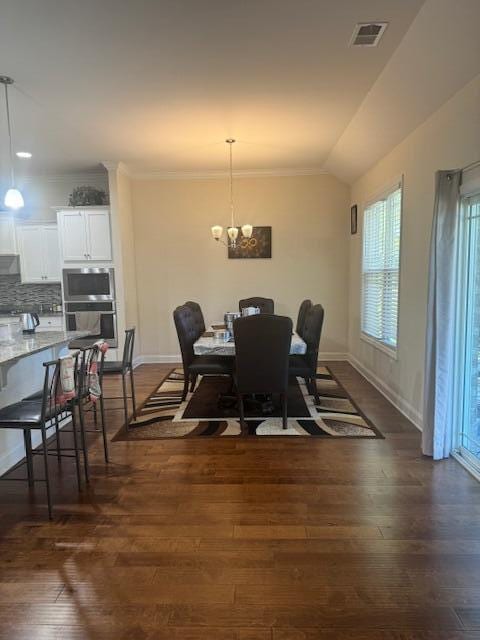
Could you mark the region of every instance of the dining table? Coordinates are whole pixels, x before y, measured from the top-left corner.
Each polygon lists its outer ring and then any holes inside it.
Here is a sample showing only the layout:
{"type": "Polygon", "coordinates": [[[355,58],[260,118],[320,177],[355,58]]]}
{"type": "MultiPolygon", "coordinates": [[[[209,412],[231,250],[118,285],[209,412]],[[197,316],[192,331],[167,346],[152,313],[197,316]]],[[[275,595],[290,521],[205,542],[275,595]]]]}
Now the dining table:
{"type": "MultiPolygon", "coordinates": [[[[193,347],[195,355],[235,356],[235,345],[234,336],[231,336],[227,342],[222,338],[215,337],[215,331],[225,331],[225,325],[221,324],[214,324],[209,331],[205,332],[198,338],[193,347]]],[[[290,354],[301,355],[305,354],[307,350],[307,346],[304,340],[293,330],[290,350],[290,354]]]]}

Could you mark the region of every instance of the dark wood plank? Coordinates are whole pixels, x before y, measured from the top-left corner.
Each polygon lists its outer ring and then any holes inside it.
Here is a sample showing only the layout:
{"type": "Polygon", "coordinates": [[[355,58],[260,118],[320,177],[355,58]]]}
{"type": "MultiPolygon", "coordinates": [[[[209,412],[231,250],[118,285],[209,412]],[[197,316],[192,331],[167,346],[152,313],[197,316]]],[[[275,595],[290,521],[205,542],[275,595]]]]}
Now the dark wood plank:
{"type": "MultiPolygon", "coordinates": [[[[45,498],[41,484],[31,495],[22,483],[0,483],[0,638],[59,639],[226,640],[475,640],[480,630],[480,486],[453,459],[436,464],[420,455],[420,433],[347,363],[328,363],[366,414],[386,436],[385,440],[338,440],[192,439],[111,443],[111,464],[104,465],[100,440],[90,435],[91,485],[78,494],[73,466],[64,460],[60,471],[52,458],[53,490],[57,507],[53,524],[45,520],[45,498]]],[[[166,365],[143,365],[136,370],[138,400],[144,400],[169,369],[166,365]]],[[[109,437],[120,428],[122,412],[107,411],[109,437]]],[[[108,381],[111,392],[119,390],[119,380],[108,381]]]]}

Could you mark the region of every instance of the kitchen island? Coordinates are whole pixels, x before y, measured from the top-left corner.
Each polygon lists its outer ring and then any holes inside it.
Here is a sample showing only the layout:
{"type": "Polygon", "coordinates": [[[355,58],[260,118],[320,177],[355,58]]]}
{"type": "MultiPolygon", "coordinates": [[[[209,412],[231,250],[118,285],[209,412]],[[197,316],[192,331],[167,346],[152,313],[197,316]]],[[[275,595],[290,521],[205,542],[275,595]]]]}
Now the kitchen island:
{"type": "MultiPolygon", "coordinates": [[[[89,332],[83,331],[44,331],[38,330],[32,334],[23,334],[16,331],[9,343],[0,344],[0,407],[14,403],[43,388],[44,374],[43,363],[57,358],[61,355],[68,352],[68,345],[72,340],[87,336],[89,332]]],[[[23,434],[21,430],[0,429],[0,474],[2,474],[24,457],[24,449],[23,434]]],[[[35,447],[40,443],[40,434],[33,433],[32,442],[35,447]]]]}

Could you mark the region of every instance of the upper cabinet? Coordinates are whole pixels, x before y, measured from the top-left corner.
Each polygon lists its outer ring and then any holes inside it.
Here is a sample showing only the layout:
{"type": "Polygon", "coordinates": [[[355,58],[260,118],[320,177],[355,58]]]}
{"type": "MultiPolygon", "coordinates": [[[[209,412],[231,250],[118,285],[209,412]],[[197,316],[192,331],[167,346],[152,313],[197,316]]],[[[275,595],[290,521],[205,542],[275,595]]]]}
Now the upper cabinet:
{"type": "Polygon", "coordinates": [[[17,227],[17,235],[20,260],[21,280],[25,283],[36,283],[61,282],[60,252],[59,247],[57,226],[52,224],[28,224],[17,227]]]}
{"type": "Polygon", "coordinates": [[[18,254],[16,241],[15,226],[14,218],[10,215],[0,215],[0,255],[18,254]]]}
{"type": "Polygon", "coordinates": [[[58,219],[60,235],[60,243],[63,261],[68,262],[103,261],[112,261],[112,255],[109,211],[105,209],[93,209],[82,209],[62,210],[58,212],[58,219]]]}

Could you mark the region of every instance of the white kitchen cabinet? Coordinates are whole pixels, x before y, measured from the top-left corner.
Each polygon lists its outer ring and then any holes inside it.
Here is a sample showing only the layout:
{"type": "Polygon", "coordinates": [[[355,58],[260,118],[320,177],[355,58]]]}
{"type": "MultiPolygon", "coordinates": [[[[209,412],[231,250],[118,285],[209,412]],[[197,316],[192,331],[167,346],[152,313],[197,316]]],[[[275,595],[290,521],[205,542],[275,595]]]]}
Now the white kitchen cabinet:
{"type": "Polygon", "coordinates": [[[63,261],[68,262],[103,261],[112,261],[112,254],[109,211],[105,209],[91,209],[62,210],[58,212],[58,216],[61,239],[62,255],[63,261]]]}
{"type": "Polygon", "coordinates": [[[59,213],[59,228],[62,250],[62,256],[64,261],[85,261],[87,258],[87,240],[85,220],[83,211],[63,211],[59,213]]]}
{"type": "Polygon", "coordinates": [[[58,240],[58,233],[56,225],[46,224],[33,225],[33,224],[17,226],[17,234],[20,257],[21,280],[25,283],[38,283],[61,282],[60,254],[58,240]]]}
{"type": "Polygon", "coordinates": [[[59,244],[58,229],[56,225],[45,225],[43,228],[44,260],[45,260],[44,264],[45,280],[50,281],[61,281],[61,272],[60,249],[59,244]]]}
{"type": "Polygon", "coordinates": [[[14,218],[9,215],[0,215],[0,255],[16,254],[17,250],[14,218]]]}

